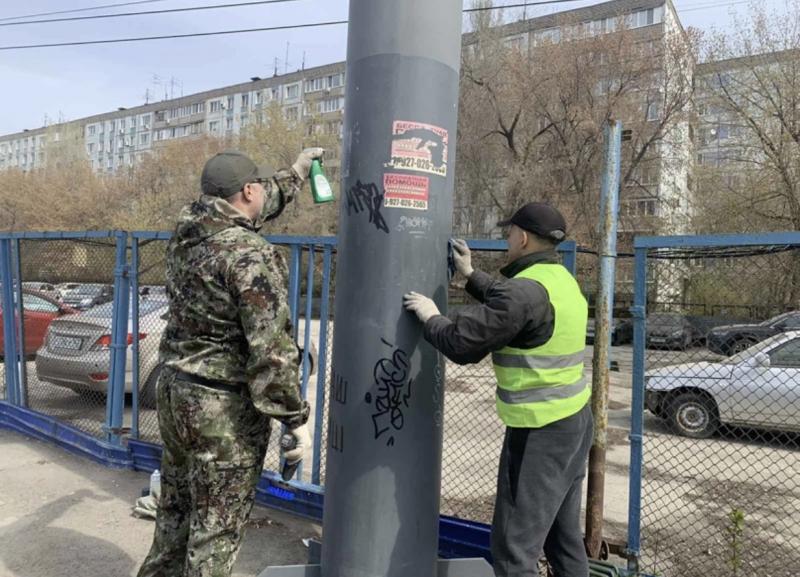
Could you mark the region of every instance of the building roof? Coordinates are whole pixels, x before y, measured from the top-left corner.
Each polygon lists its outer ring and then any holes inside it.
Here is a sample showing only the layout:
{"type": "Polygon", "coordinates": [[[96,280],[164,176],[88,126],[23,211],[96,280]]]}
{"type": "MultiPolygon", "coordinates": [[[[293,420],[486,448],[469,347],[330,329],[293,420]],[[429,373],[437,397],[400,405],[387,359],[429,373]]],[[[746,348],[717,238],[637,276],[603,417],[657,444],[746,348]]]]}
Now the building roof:
{"type": "MultiPolygon", "coordinates": [[[[537,30],[551,28],[561,25],[566,21],[570,22],[587,22],[604,18],[608,18],[639,11],[659,7],[668,4],[669,0],[612,0],[593,5],[536,17],[510,23],[497,28],[501,36],[511,36],[537,30]]],[[[464,34],[464,43],[469,45],[473,40],[475,33],[464,34]]]]}
{"type": "Polygon", "coordinates": [[[254,91],[297,82],[306,79],[344,71],[344,61],[301,70],[286,74],[260,79],[195,93],[185,96],[99,114],[47,126],[4,135],[0,135],[0,141],[5,141],[31,137],[56,129],[60,125],[83,125],[156,111],[165,110],[236,93],[254,91]]]}

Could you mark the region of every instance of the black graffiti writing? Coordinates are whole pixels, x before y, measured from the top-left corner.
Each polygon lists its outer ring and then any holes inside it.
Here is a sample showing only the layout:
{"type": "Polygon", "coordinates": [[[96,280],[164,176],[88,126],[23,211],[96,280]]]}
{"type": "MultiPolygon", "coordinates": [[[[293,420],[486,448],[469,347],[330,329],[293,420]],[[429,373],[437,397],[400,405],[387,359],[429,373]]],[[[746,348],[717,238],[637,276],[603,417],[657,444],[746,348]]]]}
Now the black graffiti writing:
{"type": "Polygon", "coordinates": [[[432,399],[435,407],[434,420],[437,427],[441,428],[443,423],[442,402],[443,373],[442,369],[443,363],[442,364],[441,354],[437,354],[437,362],[434,373],[434,389],[432,399]]]}
{"type": "MultiPolygon", "coordinates": [[[[388,432],[387,446],[394,446],[395,438],[391,431],[399,432],[404,428],[406,421],[404,409],[408,408],[412,393],[412,387],[413,379],[409,378],[410,363],[407,353],[401,349],[395,348],[391,356],[380,359],[374,366],[373,374],[377,390],[374,396],[374,412],[372,416],[375,439],[380,438],[388,432]]],[[[368,392],[364,399],[368,404],[373,404],[373,396],[368,392]]]]}
{"type": "Polygon", "coordinates": [[[357,214],[368,210],[369,218],[369,222],[373,224],[377,229],[389,234],[389,229],[380,211],[384,202],[384,193],[374,183],[364,184],[357,180],[356,184],[347,191],[347,204],[348,216],[354,213],[357,214]]]}
{"type": "Polygon", "coordinates": [[[344,451],[344,427],[332,418],[329,421],[329,426],[328,437],[330,449],[343,453],[344,451]]]}
{"type": "Polygon", "coordinates": [[[332,383],[332,396],[333,400],[341,404],[347,404],[347,397],[348,381],[344,379],[341,375],[335,374],[332,383]]]}

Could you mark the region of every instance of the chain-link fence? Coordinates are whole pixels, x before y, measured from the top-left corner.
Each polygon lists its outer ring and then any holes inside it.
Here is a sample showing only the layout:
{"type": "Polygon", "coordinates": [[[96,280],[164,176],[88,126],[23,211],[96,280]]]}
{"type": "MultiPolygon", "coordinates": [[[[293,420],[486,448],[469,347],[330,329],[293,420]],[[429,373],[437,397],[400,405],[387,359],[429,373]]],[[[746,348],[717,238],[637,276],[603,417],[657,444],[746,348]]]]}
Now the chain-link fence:
{"type": "MultiPolygon", "coordinates": [[[[800,358],[800,242],[788,243],[715,243],[687,248],[685,240],[651,239],[636,251],[648,253],[647,263],[620,258],[617,270],[617,303],[612,341],[606,493],[606,538],[623,538],[628,520],[628,480],[642,467],[642,499],[632,493],[630,547],[641,552],[641,569],[667,576],[796,575],[800,562],[800,358]],[[647,311],[639,320],[628,318],[629,304],[647,311]],[[644,430],[643,460],[637,457],[637,434],[644,430]],[[646,407],[642,428],[637,428],[638,404],[646,407]]],[[[0,264],[14,291],[2,287],[2,299],[23,323],[4,322],[4,334],[13,331],[25,361],[18,364],[20,387],[15,402],[99,438],[107,437],[113,403],[107,406],[111,361],[114,280],[126,263],[119,261],[119,233],[83,233],[64,238],[53,234],[3,240],[0,264]]],[[[442,514],[490,523],[503,427],[495,412],[491,361],[465,366],[447,363],[443,463],[442,514]]],[[[285,247],[290,270],[290,303],[299,346],[308,352],[303,371],[303,390],[313,409],[311,423],[315,452],[297,479],[324,486],[328,404],[337,387],[331,381],[333,292],[336,256],[334,239],[273,237],[272,242],[285,247]]],[[[168,233],[134,233],[128,238],[132,298],[128,324],[123,424],[133,438],[159,444],[155,402],[159,342],[166,323],[165,260],[168,233]]],[[[589,294],[596,281],[596,255],[564,245],[561,256],[589,294]]],[[[475,241],[475,267],[495,272],[504,264],[503,242],[475,241]]],[[[279,470],[279,424],[275,424],[265,469],[279,470]]],[[[458,279],[450,288],[450,311],[471,304],[458,279]]],[[[591,368],[591,326],[585,364],[591,368]]]]}
{"type": "Polygon", "coordinates": [[[800,245],[747,246],[650,248],[642,285],[646,293],[643,341],[645,400],[641,517],[642,569],[653,574],[681,577],[725,577],[743,575],[797,576],[800,572],[800,245]]]}
{"type": "Polygon", "coordinates": [[[114,313],[113,306],[116,238],[113,233],[70,234],[66,240],[46,236],[15,239],[13,266],[15,282],[14,303],[17,308],[17,347],[21,357],[19,368],[21,404],[96,437],[105,437],[106,404],[111,362],[111,324],[114,313]]]}
{"type": "MultiPolygon", "coordinates": [[[[326,398],[318,392],[324,391],[330,374],[330,345],[333,325],[326,320],[332,315],[333,239],[309,239],[282,237],[274,237],[269,239],[284,251],[289,268],[289,300],[298,346],[308,353],[301,370],[301,383],[305,396],[312,406],[309,427],[317,440],[324,440],[325,406],[317,407],[317,397],[326,398]],[[322,383],[318,382],[319,374],[325,375],[322,383]],[[321,338],[324,331],[327,339],[321,338]]],[[[132,271],[131,296],[132,300],[131,319],[132,330],[128,361],[129,375],[132,381],[138,383],[138,397],[132,418],[132,435],[142,441],[160,443],[156,406],[156,384],[161,368],[158,355],[159,344],[167,322],[168,304],[165,283],[165,263],[169,233],[132,233],[131,259],[132,271]]],[[[324,466],[324,442],[318,443],[313,460],[303,466],[296,479],[319,484],[321,470],[324,466]]],[[[279,439],[282,431],[279,422],[273,422],[269,446],[265,461],[265,471],[280,471],[279,439]]]]}

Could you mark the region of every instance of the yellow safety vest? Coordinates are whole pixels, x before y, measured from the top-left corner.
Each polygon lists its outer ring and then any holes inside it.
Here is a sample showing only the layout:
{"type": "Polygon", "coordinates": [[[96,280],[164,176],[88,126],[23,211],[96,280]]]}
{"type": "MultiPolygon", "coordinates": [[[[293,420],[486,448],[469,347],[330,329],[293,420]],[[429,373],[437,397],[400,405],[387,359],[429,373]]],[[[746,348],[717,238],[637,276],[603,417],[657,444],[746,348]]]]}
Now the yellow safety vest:
{"type": "Polygon", "coordinates": [[[496,405],[498,415],[508,427],[539,428],[577,413],[585,406],[591,395],[591,388],[584,375],[584,354],[588,313],[587,302],[573,276],[561,264],[534,264],[513,277],[538,281],[546,290],[555,313],[553,335],[544,345],[529,349],[506,347],[492,354],[493,365],[497,380],[496,405]]]}

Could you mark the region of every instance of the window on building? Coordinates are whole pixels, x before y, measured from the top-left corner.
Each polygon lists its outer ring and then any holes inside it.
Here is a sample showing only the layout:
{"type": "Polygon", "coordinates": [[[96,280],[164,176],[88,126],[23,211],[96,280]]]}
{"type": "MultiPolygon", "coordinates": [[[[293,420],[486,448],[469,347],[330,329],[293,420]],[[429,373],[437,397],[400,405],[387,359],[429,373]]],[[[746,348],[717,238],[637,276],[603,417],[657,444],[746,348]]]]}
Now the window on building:
{"type": "Polygon", "coordinates": [[[221,101],[219,100],[215,100],[210,102],[210,112],[219,112],[221,109],[221,101]]]}
{"type": "Polygon", "coordinates": [[[259,91],[255,93],[254,102],[254,106],[258,106],[262,105],[263,101],[263,91],[259,91]]]}
{"type": "Polygon", "coordinates": [[[522,36],[518,36],[505,39],[504,44],[508,50],[521,52],[524,48],[524,42],[525,38],[522,36]]]}
{"type": "Polygon", "coordinates": [[[251,96],[247,93],[241,95],[241,108],[245,109],[249,108],[250,97],[251,96]]]}
{"type": "Polygon", "coordinates": [[[627,216],[657,216],[658,212],[658,201],[655,199],[650,198],[646,199],[637,199],[629,200],[625,204],[627,216]]]}
{"type": "Polygon", "coordinates": [[[228,110],[232,110],[234,106],[234,96],[228,96],[227,99],[226,107],[228,110]]]}
{"type": "Polygon", "coordinates": [[[147,133],[142,133],[144,134],[140,134],[140,138],[139,141],[140,145],[148,145],[149,143],[149,134],[147,133]]]}
{"type": "Polygon", "coordinates": [[[278,100],[280,95],[280,88],[278,87],[273,87],[270,92],[271,98],[271,100],[278,100]]]}
{"type": "Polygon", "coordinates": [[[534,32],[534,45],[538,46],[546,43],[555,44],[559,42],[561,37],[560,28],[556,27],[552,27],[534,32]]]}
{"type": "Polygon", "coordinates": [[[95,148],[95,144],[93,143],[89,143],[87,146],[87,150],[90,155],[94,153],[95,148]]]}
{"type": "Polygon", "coordinates": [[[155,121],[158,122],[162,122],[166,119],[165,118],[166,111],[156,111],[155,114],[155,121]]]}
{"type": "Polygon", "coordinates": [[[339,73],[337,74],[331,75],[327,77],[328,83],[328,88],[334,88],[339,87],[343,85],[344,73],[339,73]]]}
{"type": "Polygon", "coordinates": [[[331,98],[320,101],[318,105],[318,111],[321,113],[328,113],[337,111],[343,108],[344,102],[344,97],[337,97],[335,98],[331,98]]]}
{"type": "Polygon", "coordinates": [[[295,99],[299,98],[299,94],[300,84],[294,84],[292,85],[286,86],[286,99],[295,99]]]}
{"type": "Polygon", "coordinates": [[[219,131],[219,121],[210,121],[209,124],[209,131],[213,133],[219,131]]]}
{"type": "Polygon", "coordinates": [[[140,116],[140,125],[142,129],[148,129],[148,131],[150,127],[151,117],[150,113],[145,115],[140,116]]]}
{"type": "Polygon", "coordinates": [[[324,90],[326,87],[326,77],[320,77],[306,80],[305,85],[305,92],[314,92],[324,90]]]}
{"type": "Polygon", "coordinates": [[[96,126],[94,125],[90,125],[88,128],[88,135],[91,136],[95,136],[96,132],[96,126]]]}
{"type": "Polygon", "coordinates": [[[233,118],[227,118],[226,121],[226,130],[228,131],[232,131],[234,127],[234,123],[233,118]]]}
{"type": "Polygon", "coordinates": [[[647,104],[646,117],[647,121],[655,121],[659,120],[660,116],[660,103],[652,102],[647,104]]]}
{"type": "Polygon", "coordinates": [[[285,116],[287,120],[294,121],[298,120],[299,116],[299,109],[297,106],[285,108],[285,116]]]}

